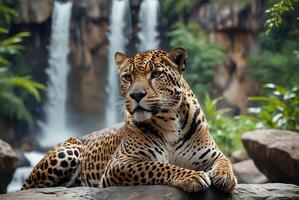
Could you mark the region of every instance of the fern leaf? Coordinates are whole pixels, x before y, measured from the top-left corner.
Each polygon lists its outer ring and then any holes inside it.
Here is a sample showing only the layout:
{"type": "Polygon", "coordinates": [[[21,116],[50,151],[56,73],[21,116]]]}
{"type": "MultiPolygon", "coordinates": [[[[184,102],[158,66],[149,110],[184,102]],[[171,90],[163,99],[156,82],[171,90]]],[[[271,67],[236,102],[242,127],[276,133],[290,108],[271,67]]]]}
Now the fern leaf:
{"type": "Polygon", "coordinates": [[[39,102],[41,98],[38,90],[44,90],[47,88],[42,84],[31,80],[30,77],[12,77],[10,78],[4,78],[0,79],[0,83],[9,85],[13,87],[23,88],[24,89],[34,96],[35,99],[39,102]]]}
{"type": "Polygon", "coordinates": [[[1,107],[0,111],[1,115],[7,116],[13,119],[15,119],[26,122],[29,126],[31,129],[33,126],[33,119],[31,114],[26,107],[22,99],[13,93],[9,91],[1,91],[0,96],[0,103],[1,107]]]}

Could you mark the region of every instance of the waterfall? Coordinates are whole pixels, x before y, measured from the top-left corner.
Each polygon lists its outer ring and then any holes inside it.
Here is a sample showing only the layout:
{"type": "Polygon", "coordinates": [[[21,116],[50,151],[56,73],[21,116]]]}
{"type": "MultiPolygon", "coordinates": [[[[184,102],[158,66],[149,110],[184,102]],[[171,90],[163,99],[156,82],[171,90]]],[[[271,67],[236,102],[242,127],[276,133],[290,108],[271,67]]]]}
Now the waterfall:
{"type": "Polygon", "coordinates": [[[160,5],[159,0],[143,0],[140,7],[139,16],[139,26],[141,30],[138,34],[140,41],[139,47],[139,51],[144,51],[154,49],[159,47],[159,42],[160,44],[159,37],[159,33],[157,29],[160,12],[160,5]]]}
{"type": "Polygon", "coordinates": [[[113,0],[112,5],[110,16],[110,22],[109,33],[108,37],[110,43],[108,53],[108,86],[107,90],[108,96],[108,103],[106,113],[106,126],[110,126],[122,120],[122,114],[118,108],[120,100],[119,83],[119,78],[118,71],[117,67],[114,62],[114,54],[118,51],[124,53],[125,51],[125,47],[128,42],[129,33],[131,32],[130,9],[129,0],[113,0]]]}
{"type": "Polygon", "coordinates": [[[70,135],[70,131],[66,124],[66,111],[67,89],[67,78],[69,71],[68,57],[69,49],[69,28],[71,16],[72,5],[72,1],[68,1],[64,3],[59,1],[55,1],[52,16],[51,34],[49,50],[49,66],[46,72],[48,76],[48,80],[47,101],[45,105],[46,122],[41,124],[43,132],[42,136],[39,140],[41,144],[45,146],[49,146],[55,144],[64,140],[70,135]]]}
{"type": "Polygon", "coordinates": [[[31,166],[26,166],[18,167],[14,173],[12,181],[9,184],[7,188],[7,192],[14,192],[20,190],[21,187],[25,180],[30,174],[35,165],[43,158],[44,155],[45,154],[33,151],[31,152],[26,152],[24,153],[24,157],[29,161],[30,165],[31,166]]]}

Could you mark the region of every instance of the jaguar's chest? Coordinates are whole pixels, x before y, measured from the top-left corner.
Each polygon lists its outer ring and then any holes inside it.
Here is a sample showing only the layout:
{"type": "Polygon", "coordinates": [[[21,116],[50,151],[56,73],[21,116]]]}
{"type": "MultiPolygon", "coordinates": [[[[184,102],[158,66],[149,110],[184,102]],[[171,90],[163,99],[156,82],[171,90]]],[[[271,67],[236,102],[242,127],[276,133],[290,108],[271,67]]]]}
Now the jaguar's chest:
{"type": "MultiPolygon", "coordinates": [[[[211,151],[210,147],[205,146],[195,141],[190,140],[184,143],[185,144],[178,143],[174,145],[169,145],[169,143],[166,147],[167,163],[173,164],[185,168],[197,170],[204,166],[205,164],[204,160],[206,159],[206,156],[203,160],[203,155],[205,155],[207,151],[209,152],[211,151]]],[[[163,161],[163,159],[160,160],[163,161]]]]}

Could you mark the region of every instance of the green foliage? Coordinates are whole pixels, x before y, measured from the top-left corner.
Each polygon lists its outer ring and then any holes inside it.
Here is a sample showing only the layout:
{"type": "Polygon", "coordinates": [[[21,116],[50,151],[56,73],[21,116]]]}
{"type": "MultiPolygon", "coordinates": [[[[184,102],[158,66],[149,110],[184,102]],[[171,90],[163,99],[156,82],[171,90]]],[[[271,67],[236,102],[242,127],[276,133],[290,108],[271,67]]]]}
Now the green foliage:
{"type": "MultiPolygon", "coordinates": [[[[299,41],[299,29],[298,25],[299,21],[295,19],[295,12],[289,12],[282,16],[284,21],[278,29],[273,29],[270,34],[267,35],[264,31],[259,34],[259,39],[260,47],[261,51],[256,55],[252,56],[249,60],[251,65],[249,68],[252,75],[258,80],[262,83],[272,83],[281,85],[285,86],[289,85],[294,86],[297,82],[299,74],[298,68],[299,64],[299,58],[298,54],[299,46],[298,39],[299,41]]],[[[299,3],[293,5],[295,10],[299,10],[299,3]]]]}
{"type": "Polygon", "coordinates": [[[189,57],[185,74],[185,78],[191,86],[196,95],[200,96],[207,92],[211,91],[212,89],[213,76],[216,65],[221,62],[224,58],[224,54],[216,45],[209,42],[203,30],[199,26],[198,24],[192,23],[188,23],[186,26],[183,22],[179,22],[174,25],[172,29],[168,34],[170,37],[170,44],[172,48],[180,46],[186,49],[189,57]]]}
{"type": "Polygon", "coordinates": [[[241,139],[242,134],[247,131],[254,130],[255,128],[255,123],[248,117],[238,116],[232,117],[227,115],[230,109],[217,109],[217,105],[221,98],[213,99],[207,94],[206,94],[202,105],[208,122],[211,134],[214,139],[219,147],[226,155],[230,155],[234,151],[242,148],[241,139]]]}
{"type": "Polygon", "coordinates": [[[17,14],[17,12],[12,8],[11,8],[7,5],[10,3],[4,0],[2,0],[2,2],[0,4],[0,17],[3,18],[6,23],[10,23],[11,19],[12,16],[16,16],[17,14]]]}
{"type": "Polygon", "coordinates": [[[284,87],[273,84],[265,84],[263,88],[270,91],[261,96],[250,97],[250,101],[256,102],[256,107],[252,107],[248,109],[249,113],[248,115],[235,116],[233,117],[227,115],[230,109],[217,109],[217,105],[221,98],[213,99],[212,100],[207,93],[202,104],[209,126],[211,134],[221,150],[227,155],[229,155],[235,150],[242,148],[241,139],[242,134],[248,131],[270,128],[290,130],[299,132],[299,88],[295,87],[288,89],[284,87]]]}
{"type": "Polygon", "coordinates": [[[252,3],[252,0],[209,0],[209,3],[218,4],[223,4],[221,5],[225,4],[240,3],[244,3],[242,4],[248,5],[252,3]]]}
{"type": "MultiPolygon", "coordinates": [[[[27,108],[25,103],[26,95],[20,95],[24,93],[31,94],[39,102],[41,97],[38,90],[45,89],[45,86],[41,84],[31,80],[30,76],[21,77],[13,74],[11,68],[13,67],[9,59],[18,54],[23,48],[22,44],[21,46],[22,39],[30,34],[26,32],[22,32],[9,37],[7,28],[0,27],[0,32],[0,113],[1,117],[4,117],[17,120],[26,122],[31,128],[33,125],[33,119],[31,114],[27,108]]],[[[1,16],[4,17],[6,23],[10,22],[12,15],[15,15],[15,11],[9,7],[5,3],[1,2],[0,5],[1,16]]]]}
{"type": "Polygon", "coordinates": [[[258,80],[262,82],[274,82],[275,84],[288,85],[295,85],[298,81],[298,73],[299,59],[297,54],[296,56],[296,49],[291,52],[279,52],[275,51],[263,50],[257,55],[250,57],[250,61],[255,67],[251,69],[251,74],[258,80]]]}
{"type": "MultiPolygon", "coordinates": [[[[283,15],[288,12],[293,11],[294,11],[294,4],[298,2],[298,0],[279,0],[271,7],[264,12],[268,13],[270,15],[269,19],[265,21],[265,27],[267,28],[266,33],[266,34],[270,33],[273,28],[276,27],[276,28],[280,26],[282,24],[283,20],[283,15]]],[[[298,17],[297,18],[298,20],[298,17]]]]}
{"type": "Polygon", "coordinates": [[[31,127],[33,126],[33,121],[32,117],[25,104],[23,99],[19,96],[18,89],[24,90],[28,92],[34,96],[37,101],[41,100],[40,99],[40,95],[38,89],[45,89],[45,86],[39,83],[30,80],[30,77],[21,77],[13,76],[4,68],[0,67],[1,71],[0,72],[0,115],[25,122],[31,127]]]}
{"type": "Polygon", "coordinates": [[[24,77],[12,76],[7,78],[7,76],[2,76],[6,74],[3,74],[0,73],[0,78],[1,76],[0,83],[0,88],[10,87],[19,88],[23,89],[30,93],[37,101],[40,101],[41,99],[39,91],[39,89],[46,89],[44,85],[42,84],[31,80],[31,77],[27,76],[28,77],[24,77]]]}
{"type": "MultiPolygon", "coordinates": [[[[20,44],[23,38],[29,36],[29,33],[27,32],[22,32],[15,35],[9,37],[0,41],[0,64],[3,65],[9,65],[10,63],[6,57],[9,55],[15,55],[19,53],[23,48],[24,47],[20,44]]],[[[0,36],[6,35],[8,31],[5,29],[1,29],[4,31],[0,32],[0,36]]]]}
{"type": "Polygon", "coordinates": [[[257,127],[266,128],[271,128],[293,130],[299,132],[299,87],[294,87],[288,90],[287,88],[278,85],[272,84],[265,84],[262,88],[270,90],[263,96],[250,97],[250,100],[256,102],[261,102],[261,104],[256,107],[249,108],[249,113],[257,123],[257,127]]]}
{"type": "Polygon", "coordinates": [[[182,1],[174,0],[165,0],[161,1],[163,12],[164,10],[165,16],[168,16],[169,18],[174,17],[180,17],[186,13],[190,12],[190,11],[193,7],[198,1],[199,0],[180,0],[182,1]]]}

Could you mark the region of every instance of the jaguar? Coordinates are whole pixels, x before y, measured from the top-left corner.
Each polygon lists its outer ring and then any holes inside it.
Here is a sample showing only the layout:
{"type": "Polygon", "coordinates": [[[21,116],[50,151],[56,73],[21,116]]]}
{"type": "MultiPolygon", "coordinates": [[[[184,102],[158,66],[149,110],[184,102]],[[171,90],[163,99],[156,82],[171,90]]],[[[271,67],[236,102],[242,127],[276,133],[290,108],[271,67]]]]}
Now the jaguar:
{"type": "Polygon", "coordinates": [[[115,52],[115,62],[118,67],[120,78],[120,92],[124,100],[124,122],[102,130],[91,133],[81,138],[72,137],[51,149],[35,167],[23,185],[22,189],[63,186],[67,187],[78,186],[107,187],[114,186],[159,185],[166,185],[175,187],[187,192],[203,191],[210,186],[220,191],[231,192],[236,188],[237,180],[233,172],[231,163],[218,147],[210,134],[207,121],[197,98],[183,76],[186,67],[187,53],[183,48],[177,47],[168,52],[157,49],[138,53],[131,57],[119,52],[115,52]]]}

